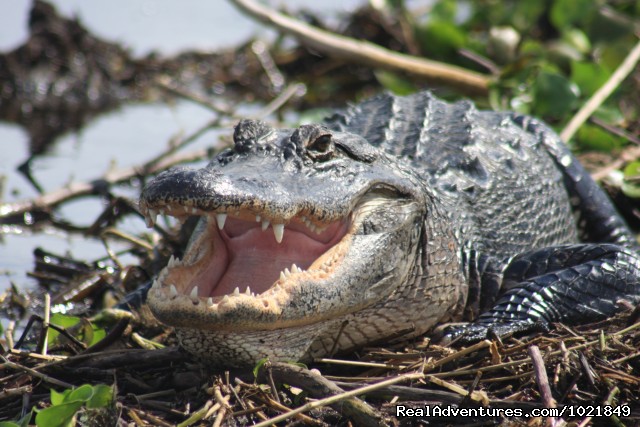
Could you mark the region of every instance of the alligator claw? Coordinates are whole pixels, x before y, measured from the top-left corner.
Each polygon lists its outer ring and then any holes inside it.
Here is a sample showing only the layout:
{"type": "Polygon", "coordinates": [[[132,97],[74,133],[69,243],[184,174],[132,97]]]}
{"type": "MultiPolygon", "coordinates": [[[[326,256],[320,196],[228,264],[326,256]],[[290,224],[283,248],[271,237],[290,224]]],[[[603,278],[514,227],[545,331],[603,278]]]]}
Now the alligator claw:
{"type": "Polygon", "coordinates": [[[550,332],[550,326],[547,322],[514,321],[512,322],[480,323],[471,323],[464,325],[458,325],[446,327],[443,332],[442,342],[447,343],[455,341],[461,344],[469,344],[477,342],[484,339],[490,339],[503,338],[513,335],[521,335],[536,332],[550,332]]]}

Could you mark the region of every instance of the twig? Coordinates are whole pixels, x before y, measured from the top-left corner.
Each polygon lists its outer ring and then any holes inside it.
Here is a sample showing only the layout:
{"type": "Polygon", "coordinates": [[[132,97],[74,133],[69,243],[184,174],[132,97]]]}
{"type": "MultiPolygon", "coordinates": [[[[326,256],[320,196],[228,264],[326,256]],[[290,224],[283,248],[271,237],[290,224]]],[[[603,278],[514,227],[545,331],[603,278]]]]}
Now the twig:
{"type": "Polygon", "coordinates": [[[472,352],[483,349],[491,345],[491,340],[483,340],[473,345],[463,349],[455,353],[448,356],[442,358],[432,363],[427,364],[422,371],[426,373],[436,368],[461,357],[472,352]]]}
{"type": "MultiPolygon", "coordinates": [[[[296,414],[295,418],[301,421],[308,425],[322,426],[326,426],[326,424],[308,416],[303,414],[296,414]]],[[[266,396],[263,397],[271,407],[281,412],[287,412],[292,410],[288,407],[277,401],[270,399],[266,396]]]]}
{"type": "Polygon", "coordinates": [[[369,368],[396,369],[400,369],[399,367],[383,363],[367,362],[356,361],[324,358],[320,358],[313,361],[316,363],[334,364],[338,365],[351,366],[369,368]]]}
{"type": "Polygon", "coordinates": [[[595,171],[591,174],[592,178],[597,181],[601,180],[607,177],[610,173],[612,171],[620,169],[625,163],[636,160],[640,155],[640,147],[634,145],[625,148],[614,160],[605,166],[595,171]]]}
{"type": "Polygon", "coordinates": [[[154,246],[142,240],[124,232],[113,227],[109,227],[102,232],[102,236],[112,235],[120,238],[126,241],[144,249],[151,252],[154,248],[154,246]]]}
{"type": "Polygon", "coordinates": [[[616,126],[611,125],[600,119],[594,116],[589,119],[592,122],[598,126],[615,135],[625,139],[634,144],[640,146],[640,137],[634,135],[616,126]]]}
{"type": "Polygon", "coordinates": [[[533,345],[528,348],[528,353],[531,359],[533,366],[536,380],[544,406],[548,408],[556,408],[556,402],[552,395],[544,362],[538,346],[533,345]]]}
{"type": "Polygon", "coordinates": [[[379,389],[399,382],[423,379],[424,375],[420,373],[413,373],[401,375],[375,384],[374,384],[352,390],[312,402],[310,402],[298,408],[292,410],[286,413],[255,425],[254,427],[264,427],[271,426],[279,422],[290,418],[297,414],[309,411],[316,408],[333,404],[344,400],[348,398],[357,396],[361,394],[365,394],[370,391],[379,389]]]}
{"type": "MultiPolygon", "coordinates": [[[[320,399],[328,396],[343,394],[344,390],[328,379],[301,367],[284,363],[271,363],[270,371],[276,381],[303,389],[312,397],[320,399]]],[[[379,426],[384,425],[381,415],[378,413],[365,402],[355,397],[351,397],[333,405],[333,408],[352,420],[357,425],[379,426]]],[[[261,376],[264,376],[266,367],[261,371],[261,376]]]]}
{"type": "Polygon", "coordinates": [[[174,95],[187,99],[212,111],[223,115],[232,116],[233,112],[228,106],[215,104],[210,100],[201,96],[200,94],[188,91],[185,89],[180,87],[167,76],[163,76],[156,79],[153,83],[157,86],[174,95]]]}
{"type": "Polygon", "coordinates": [[[463,388],[457,385],[429,375],[427,378],[430,382],[439,386],[447,389],[464,397],[468,398],[485,406],[489,404],[489,399],[485,391],[474,391],[470,393],[463,388]]]}
{"type": "Polygon", "coordinates": [[[208,400],[203,407],[196,411],[191,414],[188,419],[178,424],[177,427],[187,427],[205,418],[210,408],[213,404],[213,400],[208,400]]]}
{"type": "MultiPolygon", "coordinates": [[[[49,209],[69,200],[88,195],[99,193],[104,189],[105,185],[112,185],[128,181],[140,175],[140,170],[145,167],[129,167],[112,171],[97,179],[90,182],[73,183],[66,187],[44,194],[33,199],[0,205],[0,218],[6,217],[36,210],[43,209],[49,209]]],[[[148,173],[156,173],[177,164],[196,161],[208,157],[208,150],[204,149],[200,149],[193,152],[183,154],[179,154],[168,157],[154,166],[145,171],[148,173]]]]}
{"type": "Polygon", "coordinates": [[[357,40],[329,32],[312,26],[273,10],[252,0],[230,0],[234,5],[263,23],[273,26],[284,32],[292,35],[305,45],[329,56],[374,67],[400,71],[422,78],[432,83],[450,85],[473,94],[487,94],[490,79],[485,75],[467,70],[463,68],[439,62],[391,51],[380,46],[366,41],[357,40]]]}
{"type": "Polygon", "coordinates": [[[259,119],[266,117],[273,113],[279,109],[294,96],[297,97],[303,96],[306,92],[306,86],[301,83],[296,83],[288,86],[275,98],[268,104],[255,114],[253,116],[254,118],[259,119]]]}
{"type": "Polygon", "coordinates": [[[573,117],[560,134],[561,139],[566,142],[572,138],[575,133],[580,127],[611,94],[631,72],[640,59],[640,40],[634,47],[624,60],[610,77],[604,85],[600,87],[584,105],[573,117]]]}
{"type": "Polygon", "coordinates": [[[50,295],[47,291],[44,296],[44,313],[42,325],[43,331],[43,338],[41,352],[39,352],[43,355],[47,355],[48,347],[49,327],[50,321],[51,299],[50,295]]]}
{"type": "Polygon", "coordinates": [[[0,364],[0,369],[6,367],[16,370],[24,371],[29,375],[40,379],[51,384],[55,385],[69,389],[73,388],[73,385],[41,373],[35,370],[19,364],[7,360],[4,356],[0,355],[0,359],[4,363],[0,364]]]}

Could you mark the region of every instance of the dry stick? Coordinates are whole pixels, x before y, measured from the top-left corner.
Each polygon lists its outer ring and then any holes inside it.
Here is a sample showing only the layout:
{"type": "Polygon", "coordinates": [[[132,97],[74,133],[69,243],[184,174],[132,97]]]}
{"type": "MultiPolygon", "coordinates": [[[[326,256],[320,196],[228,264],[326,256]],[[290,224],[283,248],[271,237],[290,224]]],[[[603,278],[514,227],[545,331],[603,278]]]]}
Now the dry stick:
{"type": "Polygon", "coordinates": [[[4,356],[0,355],[0,359],[3,363],[0,364],[0,368],[5,368],[5,367],[26,372],[30,376],[38,378],[46,382],[69,389],[73,388],[73,385],[41,373],[33,369],[18,364],[7,360],[4,356]]]}
{"type": "Polygon", "coordinates": [[[588,101],[573,117],[560,134],[561,139],[566,142],[571,139],[574,134],[580,127],[595,111],[611,94],[632,71],[640,59],[640,41],[639,41],[604,85],[598,89],[588,101]]]}
{"type": "Polygon", "coordinates": [[[411,374],[406,374],[396,377],[371,385],[359,388],[312,402],[306,404],[289,412],[254,425],[254,427],[264,427],[271,426],[281,421],[288,419],[297,414],[309,411],[323,406],[327,406],[351,397],[355,397],[361,394],[365,394],[370,391],[382,388],[399,382],[423,379],[424,375],[420,373],[415,373],[411,374]]]}
{"type": "Polygon", "coordinates": [[[48,347],[49,327],[50,321],[51,299],[51,295],[47,292],[44,296],[44,313],[42,325],[43,329],[43,340],[41,352],[42,355],[47,355],[48,347]]]}
{"type": "Polygon", "coordinates": [[[80,197],[97,193],[105,181],[109,186],[130,180],[139,175],[141,170],[144,170],[148,173],[156,173],[177,164],[196,161],[207,157],[208,153],[207,149],[202,149],[192,152],[168,157],[162,161],[145,170],[144,165],[142,167],[130,167],[111,171],[96,180],[89,182],[73,183],[65,187],[40,196],[33,199],[0,205],[0,218],[27,212],[34,210],[54,207],[66,201],[80,197]]]}
{"type": "MultiPolygon", "coordinates": [[[[497,370],[508,367],[531,363],[530,359],[521,359],[495,365],[487,366],[480,368],[430,374],[436,377],[442,378],[465,375],[471,374],[474,375],[478,372],[485,372],[497,370]]],[[[572,346],[568,348],[564,351],[573,351],[594,346],[600,343],[599,339],[572,346]]],[[[612,337],[619,336],[636,329],[640,328],[640,322],[608,335],[612,337]]],[[[557,356],[562,354],[563,350],[557,350],[547,353],[549,357],[557,356]]]]}
{"type": "Polygon", "coordinates": [[[424,367],[423,372],[426,373],[436,368],[461,357],[472,352],[483,349],[491,345],[491,340],[483,340],[471,346],[465,348],[455,353],[448,356],[442,358],[432,363],[429,363],[424,367]]]}
{"type": "Polygon", "coordinates": [[[373,67],[405,72],[415,76],[423,78],[429,82],[453,86],[474,94],[487,94],[490,80],[488,76],[459,67],[439,62],[391,51],[380,46],[366,41],[357,40],[329,32],[307,24],[273,10],[252,0],[231,0],[232,3],[261,22],[275,27],[283,32],[293,35],[303,44],[325,54],[351,63],[355,62],[373,67]]]}
{"type": "MultiPolygon", "coordinates": [[[[322,422],[303,414],[298,414],[294,417],[308,425],[322,426],[326,426],[326,424],[322,422]]],[[[279,402],[276,401],[265,396],[265,399],[270,406],[281,412],[287,412],[292,409],[288,407],[279,402]]]]}
{"type": "Polygon", "coordinates": [[[215,104],[209,99],[204,97],[197,93],[189,91],[180,87],[171,80],[168,76],[164,76],[155,80],[153,83],[157,86],[176,96],[186,99],[204,107],[216,113],[224,115],[233,116],[233,111],[227,106],[215,104]]]}
{"type": "Polygon", "coordinates": [[[610,163],[603,167],[595,171],[591,174],[592,178],[597,181],[603,179],[609,175],[612,171],[620,169],[625,163],[636,160],[640,155],[640,147],[636,146],[629,146],[619,154],[618,158],[617,158],[610,163]]]}
{"type": "Polygon", "coordinates": [[[533,345],[528,348],[528,353],[531,359],[533,366],[536,380],[541,396],[543,404],[548,408],[556,408],[556,402],[552,395],[544,362],[538,346],[533,345]]]}
{"type": "MultiPolygon", "coordinates": [[[[304,390],[313,398],[324,398],[328,396],[337,395],[344,393],[344,389],[340,388],[337,384],[322,376],[302,367],[284,363],[273,362],[271,365],[271,373],[277,382],[300,388],[304,390]]],[[[332,407],[341,413],[352,421],[355,425],[379,426],[385,425],[381,415],[373,408],[359,398],[354,397],[344,400],[332,407]]],[[[264,376],[264,367],[260,376],[264,376]]]]}
{"type": "Polygon", "coordinates": [[[299,97],[303,96],[306,92],[306,86],[302,83],[294,83],[289,85],[274,99],[268,104],[252,116],[256,119],[261,119],[275,112],[281,108],[284,104],[294,97],[299,97]]]}

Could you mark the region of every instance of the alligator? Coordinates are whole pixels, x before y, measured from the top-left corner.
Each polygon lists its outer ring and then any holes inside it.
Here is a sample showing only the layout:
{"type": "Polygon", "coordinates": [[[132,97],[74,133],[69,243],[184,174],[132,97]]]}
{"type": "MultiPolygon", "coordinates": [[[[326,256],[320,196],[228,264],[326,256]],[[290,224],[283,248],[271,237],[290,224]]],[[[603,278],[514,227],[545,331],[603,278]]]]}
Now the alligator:
{"type": "Polygon", "coordinates": [[[425,91],[405,97],[382,94],[341,111],[319,124],[306,124],[294,129],[276,129],[259,120],[241,120],[234,129],[233,146],[220,153],[203,169],[179,167],[161,173],[142,190],[139,207],[151,227],[159,214],[179,218],[201,216],[181,259],[172,256],[149,290],[148,303],[157,319],[174,327],[183,347],[203,360],[219,366],[245,366],[268,356],[271,360],[308,360],[392,339],[419,337],[444,322],[467,322],[445,329],[446,338],[470,341],[517,332],[547,330],[554,322],[577,323],[606,318],[616,313],[624,302],[640,304],[640,261],[637,241],[606,195],[548,126],[536,119],[513,112],[481,111],[468,101],[448,103],[425,91]]]}

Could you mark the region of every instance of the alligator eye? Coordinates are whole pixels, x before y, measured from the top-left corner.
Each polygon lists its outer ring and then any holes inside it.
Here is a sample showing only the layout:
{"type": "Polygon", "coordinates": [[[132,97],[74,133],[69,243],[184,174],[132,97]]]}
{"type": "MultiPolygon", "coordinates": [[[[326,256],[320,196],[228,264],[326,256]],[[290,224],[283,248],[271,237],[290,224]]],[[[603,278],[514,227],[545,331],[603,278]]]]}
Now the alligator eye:
{"type": "Polygon", "coordinates": [[[307,151],[310,156],[315,159],[320,160],[325,160],[332,156],[333,152],[333,143],[331,134],[323,134],[314,139],[307,144],[307,151]]]}

